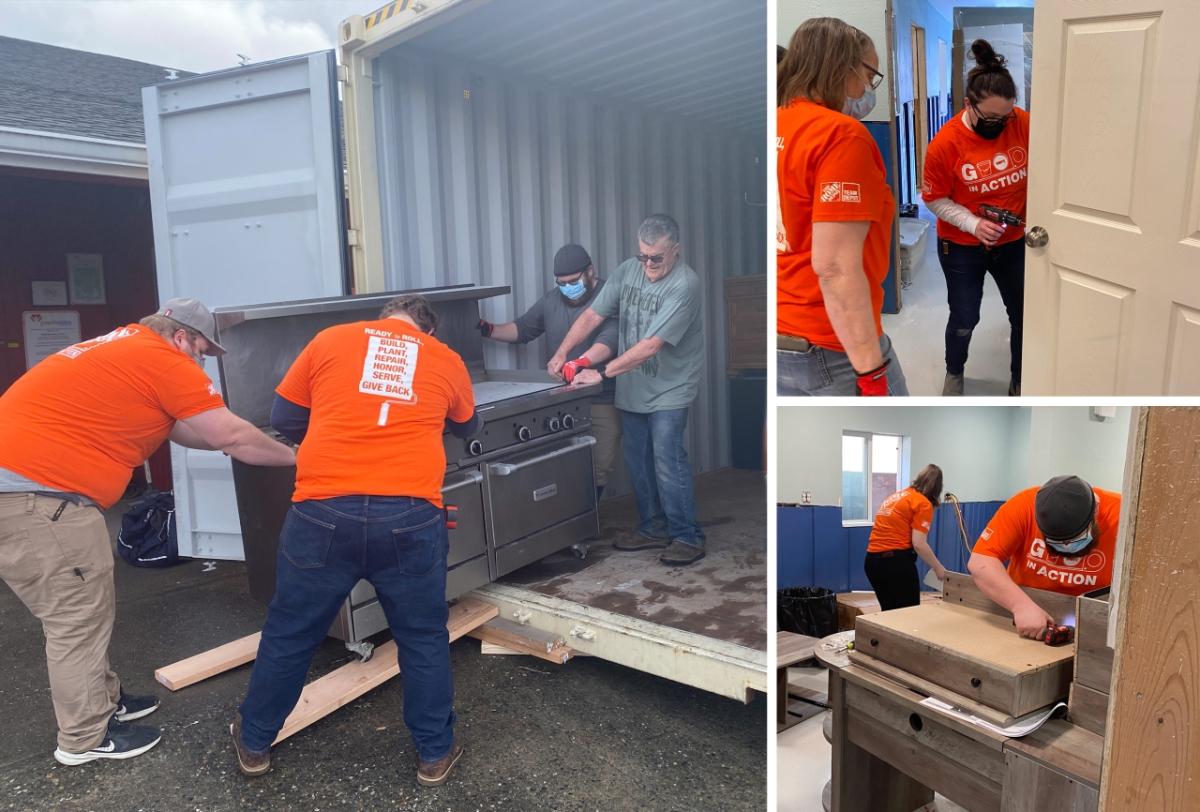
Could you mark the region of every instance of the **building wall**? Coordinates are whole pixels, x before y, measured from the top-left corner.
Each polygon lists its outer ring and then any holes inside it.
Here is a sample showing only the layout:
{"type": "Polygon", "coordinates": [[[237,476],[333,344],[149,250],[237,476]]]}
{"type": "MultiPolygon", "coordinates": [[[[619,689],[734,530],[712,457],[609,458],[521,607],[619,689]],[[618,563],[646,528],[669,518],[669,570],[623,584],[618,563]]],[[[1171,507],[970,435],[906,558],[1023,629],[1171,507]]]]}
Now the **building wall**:
{"type": "MultiPolygon", "coordinates": [[[[28,173],[0,169],[0,393],[26,371],[22,312],[29,310],[79,310],[82,339],[104,334],[115,327],[138,319],[158,308],[148,187],[143,182],[119,183],[44,173],[28,173]],[[91,253],[103,255],[106,304],[35,308],[32,299],[32,281],[68,281],[67,253],[91,253]]],[[[170,476],[165,453],[153,465],[154,480],[169,488],[170,476]]]]}

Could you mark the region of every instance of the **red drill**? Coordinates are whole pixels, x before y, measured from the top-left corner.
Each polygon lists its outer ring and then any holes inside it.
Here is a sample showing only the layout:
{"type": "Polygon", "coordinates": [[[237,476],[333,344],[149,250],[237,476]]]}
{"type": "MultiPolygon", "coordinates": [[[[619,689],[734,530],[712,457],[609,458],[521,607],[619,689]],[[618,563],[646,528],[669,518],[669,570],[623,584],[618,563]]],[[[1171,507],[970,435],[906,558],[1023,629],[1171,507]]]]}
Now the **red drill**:
{"type": "Polygon", "coordinates": [[[1042,636],[1043,642],[1049,646],[1059,646],[1068,644],[1073,641],[1074,633],[1074,628],[1067,625],[1060,625],[1056,624],[1052,621],[1048,621],[1046,628],[1042,636]]]}

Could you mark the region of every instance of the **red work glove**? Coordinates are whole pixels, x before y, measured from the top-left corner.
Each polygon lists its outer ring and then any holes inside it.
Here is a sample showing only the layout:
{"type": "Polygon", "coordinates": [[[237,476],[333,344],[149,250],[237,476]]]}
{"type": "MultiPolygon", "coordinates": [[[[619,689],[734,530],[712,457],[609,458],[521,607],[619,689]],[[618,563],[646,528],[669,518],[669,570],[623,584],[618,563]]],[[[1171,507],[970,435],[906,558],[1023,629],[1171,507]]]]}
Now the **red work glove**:
{"type": "Polygon", "coordinates": [[[477,326],[479,331],[483,337],[489,337],[492,335],[494,328],[493,324],[483,319],[480,319],[477,326]]]}
{"type": "Polygon", "coordinates": [[[889,396],[889,391],[887,377],[887,368],[890,363],[890,359],[886,359],[882,365],[870,371],[863,373],[856,372],[857,378],[856,382],[857,396],[889,396]]]}
{"type": "Polygon", "coordinates": [[[585,355],[568,362],[563,365],[561,372],[565,381],[570,384],[578,372],[583,369],[591,367],[591,362],[585,355]]]}

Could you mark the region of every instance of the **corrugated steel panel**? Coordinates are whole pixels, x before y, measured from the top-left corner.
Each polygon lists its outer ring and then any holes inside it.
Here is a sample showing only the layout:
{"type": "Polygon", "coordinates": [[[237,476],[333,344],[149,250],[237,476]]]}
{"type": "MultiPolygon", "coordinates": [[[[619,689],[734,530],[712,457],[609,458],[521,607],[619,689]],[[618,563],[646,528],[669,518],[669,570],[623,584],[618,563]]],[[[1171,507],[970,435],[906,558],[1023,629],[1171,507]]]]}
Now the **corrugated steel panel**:
{"type": "MultiPolygon", "coordinates": [[[[707,282],[704,310],[708,361],[701,390],[690,417],[690,451],[697,472],[729,465],[728,388],[724,368],[725,348],[724,277],[763,273],[766,267],[765,142],[761,129],[732,129],[587,93],[554,81],[510,73],[491,65],[431,53],[425,46],[441,29],[382,55],[374,63],[376,141],[387,287],[393,289],[471,282],[512,285],[513,296],[483,303],[485,318],[507,322],[533,304],[550,286],[553,254],[561,244],[576,240],[588,248],[602,277],[636,251],[636,228],[644,216],[662,210],[679,220],[684,258],[707,282]]],[[[495,368],[539,368],[547,351],[541,342],[524,347],[488,346],[487,364],[495,368]]],[[[759,125],[765,123],[765,69],[759,64],[758,75],[759,125]]]]}

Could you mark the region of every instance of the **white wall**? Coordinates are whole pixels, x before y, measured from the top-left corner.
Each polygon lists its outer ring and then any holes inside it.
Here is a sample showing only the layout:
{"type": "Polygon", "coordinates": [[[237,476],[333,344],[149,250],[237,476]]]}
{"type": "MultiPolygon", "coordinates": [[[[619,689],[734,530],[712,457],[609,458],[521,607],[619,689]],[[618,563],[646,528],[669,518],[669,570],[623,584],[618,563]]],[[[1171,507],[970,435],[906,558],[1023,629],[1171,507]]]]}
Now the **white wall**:
{"type": "Polygon", "coordinates": [[[811,491],[814,505],[839,505],[841,492],[841,431],[855,430],[904,435],[911,438],[911,469],[913,474],[930,461],[943,468],[946,488],[964,501],[1002,500],[1011,495],[1009,458],[1011,407],[924,407],[896,405],[883,407],[849,406],[782,407],[778,410],[777,441],[778,476],[777,502],[801,503],[801,492],[811,491]]]}
{"type": "Polygon", "coordinates": [[[803,491],[811,492],[813,505],[840,505],[841,471],[841,434],[845,429],[901,435],[911,438],[911,472],[930,462],[940,465],[945,473],[945,487],[964,501],[1002,501],[1019,490],[1039,484],[1058,474],[1077,474],[1097,487],[1119,491],[1121,487],[1130,419],[1130,407],[1117,407],[1116,416],[1102,423],[1093,420],[1087,407],[930,407],[898,406],[812,406],[779,408],[777,424],[777,502],[801,503],[803,491]]]}
{"type": "MultiPolygon", "coordinates": [[[[795,29],[807,19],[826,16],[840,19],[860,29],[872,39],[879,57],[881,71],[887,73],[892,62],[891,49],[887,35],[886,12],[886,0],[777,0],[777,44],[786,47],[795,29]]],[[[886,90],[888,78],[877,92],[876,108],[864,120],[885,122],[890,120],[893,115],[890,97],[886,90]]]]}

